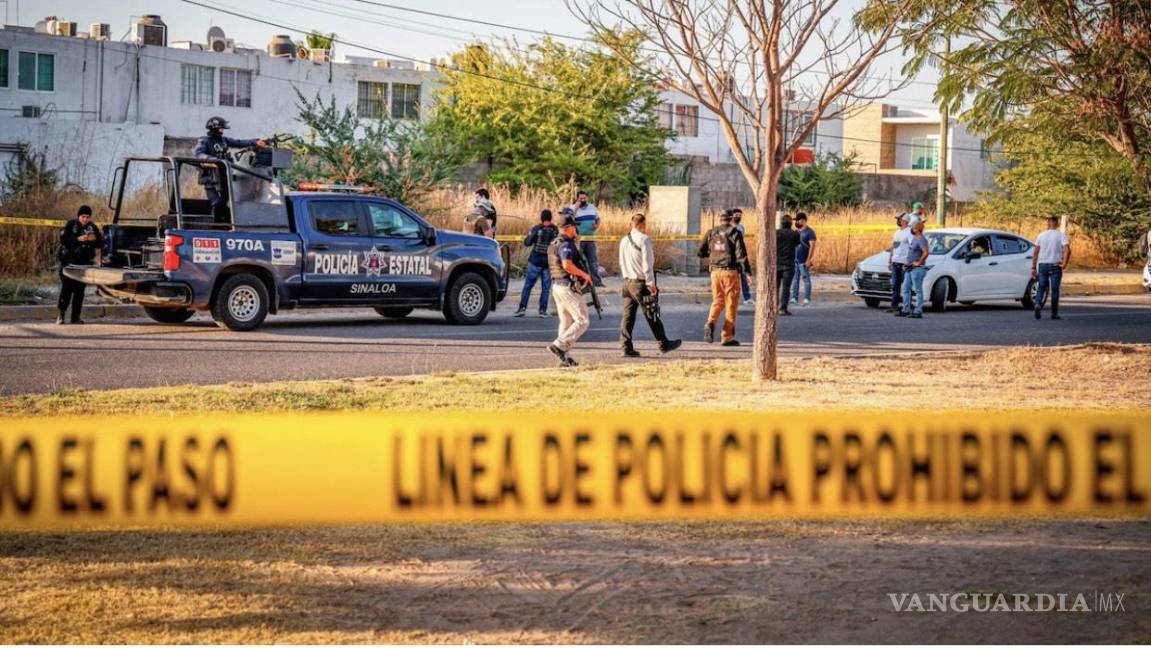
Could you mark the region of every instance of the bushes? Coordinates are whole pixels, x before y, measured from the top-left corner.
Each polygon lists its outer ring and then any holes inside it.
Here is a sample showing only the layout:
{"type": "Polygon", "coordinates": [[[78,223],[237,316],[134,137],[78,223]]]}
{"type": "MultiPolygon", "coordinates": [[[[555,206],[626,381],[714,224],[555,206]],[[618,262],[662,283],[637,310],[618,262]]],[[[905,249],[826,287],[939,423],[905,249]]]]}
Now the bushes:
{"type": "Polygon", "coordinates": [[[860,205],[862,193],[862,179],[854,172],[855,162],[854,156],[843,158],[831,153],[819,155],[812,165],[791,165],[785,168],[781,177],[779,191],[780,200],[784,208],[798,210],[829,209],[860,205]]]}

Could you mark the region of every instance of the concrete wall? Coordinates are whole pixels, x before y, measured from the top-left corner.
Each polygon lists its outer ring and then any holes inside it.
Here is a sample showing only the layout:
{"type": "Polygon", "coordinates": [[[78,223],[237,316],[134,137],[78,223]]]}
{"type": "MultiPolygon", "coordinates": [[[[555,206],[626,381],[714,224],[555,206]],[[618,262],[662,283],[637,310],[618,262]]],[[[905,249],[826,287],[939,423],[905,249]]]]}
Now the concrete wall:
{"type": "MultiPolygon", "coordinates": [[[[318,94],[326,101],[334,98],[338,107],[356,106],[358,80],[389,83],[387,103],[390,107],[392,83],[420,85],[421,107],[430,105],[431,93],[438,85],[439,74],[425,70],[381,68],[362,64],[322,63],[270,57],[258,52],[220,53],[52,36],[6,27],[0,30],[0,48],[9,50],[9,88],[0,89],[0,144],[36,143],[26,139],[28,133],[76,133],[74,121],[120,126],[126,134],[141,126],[149,135],[132,143],[92,143],[86,154],[103,158],[86,162],[89,166],[114,168],[124,149],[140,155],[161,155],[166,137],[174,144],[167,152],[191,153],[190,149],[174,151],[176,143],[203,135],[206,119],[217,114],[231,122],[230,136],[241,138],[263,136],[278,132],[306,135],[305,127],[297,118],[297,89],[308,97],[318,94]],[[18,90],[18,54],[21,50],[55,54],[55,90],[45,92],[18,90]],[[215,68],[212,106],[181,103],[182,67],[186,63],[215,68]],[[250,70],[252,76],[251,107],[219,106],[220,69],[250,70]],[[39,106],[41,118],[22,118],[23,106],[39,106]],[[161,137],[152,136],[158,128],[161,137]]],[[[69,161],[50,151],[49,163],[60,166],[69,161]]],[[[101,193],[106,179],[101,177],[97,185],[85,187],[101,193]]],[[[80,174],[86,184],[94,177],[86,172],[80,174]]],[[[99,127],[94,133],[113,132],[99,127]]]]}
{"type": "Polygon", "coordinates": [[[106,195],[109,190],[112,174],[122,158],[128,156],[157,156],[164,144],[163,129],[157,125],[113,124],[76,120],[35,120],[13,119],[0,130],[4,139],[26,143],[30,150],[45,152],[48,166],[58,169],[63,184],[77,185],[99,195],[106,195]]]}

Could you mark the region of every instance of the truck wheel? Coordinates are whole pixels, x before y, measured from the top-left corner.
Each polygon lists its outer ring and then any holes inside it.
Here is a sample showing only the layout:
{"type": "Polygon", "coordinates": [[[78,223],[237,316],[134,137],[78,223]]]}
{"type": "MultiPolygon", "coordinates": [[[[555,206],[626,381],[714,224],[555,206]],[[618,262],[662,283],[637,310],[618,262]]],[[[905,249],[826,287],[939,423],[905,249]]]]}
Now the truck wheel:
{"type": "Polygon", "coordinates": [[[1031,279],[1028,283],[1023,296],[1020,300],[1023,309],[1028,310],[1033,310],[1035,305],[1035,299],[1037,292],[1037,283],[1035,279],[1031,279]]]}
{"type": "Polygon", "coordinates": [[[466,272],[457,277],[448,289],[445,302],[444,311],[445,316],[450,323],[460,325],[478,325],[484,321],[490,309],[492,298],[491,290],[485,279],[478,274],[471,272],[466,272]]]}
{"type": "Polygon", "coordinates": [[[152,307],[144,306],[143,308],[148,317],[160,323],[175,324],[183,323],[194,315],[194,311],[183,308],[174,308],[152,307]]]}
{"type": "Polygon", "coordinates": [[[375,307],[374,310],[380,315],[386,318],[403,318],[414,312],[414,307],[375,307]]]}
{"type": "Polygon", "coordinates": [[[233,331],[246,331],[255,329],[263,322],[267,315],[269,306],[269,297],[265,285],[256,276],[244,273],[234,275],[226,279],[219,289],[211,306],[211,315],[218,325],[233,331]]]}
{"type": "Polygon", "coordinates": [[[949,279],[943,278],[936,281],[931,292],[931,304],[930,311],[940,313],[945,312],[949,288],[949,279]]]}
{"type": "Polygon", "coordinates": [[[870,308],[879,308],[881,300],[879,298],[869,297],[865,297],[863,300],[866,306],[870,308]]]}

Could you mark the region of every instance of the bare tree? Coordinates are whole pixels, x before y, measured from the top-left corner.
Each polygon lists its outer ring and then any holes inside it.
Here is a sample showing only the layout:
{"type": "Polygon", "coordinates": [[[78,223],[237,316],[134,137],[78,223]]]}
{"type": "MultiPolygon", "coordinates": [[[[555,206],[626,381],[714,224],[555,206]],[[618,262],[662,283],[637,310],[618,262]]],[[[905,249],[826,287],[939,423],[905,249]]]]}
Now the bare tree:
{"type": "Polygon", "coordinates": [[[870,17],[889,15],[884,27],[870,30],[861,28],[854,19],[838,18],[840,0],[568,0],[569,8],[610,46],[616,33],[634,30],[645,35],[647,59],[631,63],[649,71],[655,70],[666,85],[693,98],[716,118],[755,199],[760,222],[756,246],[756,304],[753,376],[757,381],[776,379],[777,318],[776,239],[774,227],[779,179],[785,165],[821,119],[832,119],[903,87],[905,81],[865,74],[877,58],[899,46],[895,28],[907,14],[914,0],[866,0],[870,17]],[[787,121],[788,104],[800,108],[810,119],[787,121]]]}

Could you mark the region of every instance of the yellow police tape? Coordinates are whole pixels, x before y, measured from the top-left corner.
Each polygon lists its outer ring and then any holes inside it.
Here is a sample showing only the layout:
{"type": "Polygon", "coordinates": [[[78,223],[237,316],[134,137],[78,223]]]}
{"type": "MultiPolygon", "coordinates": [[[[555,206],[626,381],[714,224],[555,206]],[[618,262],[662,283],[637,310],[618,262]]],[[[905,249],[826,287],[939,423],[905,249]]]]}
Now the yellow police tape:
{"type": "Polygon", "coordinates": [[[68,220],[52,219],[31,218],[15,217],[4,217],[0,216],[0,224],[13,225],[64,227],[68,220]]]}
{"type": "MultiPolygon", "coordinates": [[[[832,238],[861,234],[872,234],[893,233],[895,229],[894,225],[876,224],[858,224],[856,225],[834,225],[812,226],[817,235],[832,238]]],[[[651,235],[653,241],[687,241],[698,242],[702,240],[703,233],[696,235],[651,235]]],[[[624,236],[616,235],[600,235],[598,236],[582,236],[580,240],[602,242],[619,242],[624,236]]],[[[501,242],[522,242],[524,235],[499,235],[494,238],[501,242]]],[[[757,236],[753,233],[746,233],[744,238],[753,239],[757,236]]],[[[935,229],[933,226],[927,229],[935,229]]]]}
{"type": "Polygon", "coordinates": [[[0,425],[0,528],[398,522],[403,521],[636,519],[860,515],[1151,514],[1151,418],[1147,412],[1051,414],[989,411],[931,414],[918,410],[904,413],[852,413],[821,416],[791,413],[498,413],[349,413],[6,419],[0,425]]]}

